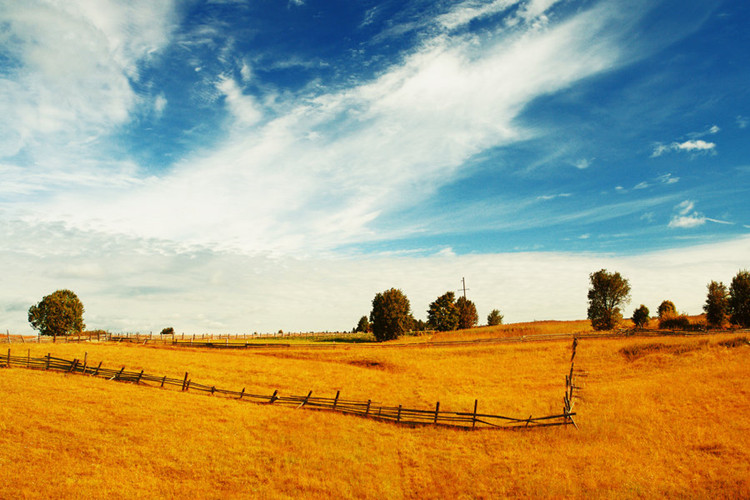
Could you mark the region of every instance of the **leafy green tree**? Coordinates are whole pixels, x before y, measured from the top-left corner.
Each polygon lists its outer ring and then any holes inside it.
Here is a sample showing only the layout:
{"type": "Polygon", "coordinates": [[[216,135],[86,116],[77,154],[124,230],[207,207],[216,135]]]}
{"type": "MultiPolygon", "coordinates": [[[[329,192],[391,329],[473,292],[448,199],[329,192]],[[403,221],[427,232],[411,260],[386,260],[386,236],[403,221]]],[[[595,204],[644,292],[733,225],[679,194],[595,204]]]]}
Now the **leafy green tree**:
{"type": "Polygon", "coordinates": [[[456,304],[459,314],[458,329],[468,329],[474,327],[478,322],[478,316],[475,304],[471,301],[462,296],[457,299],[456,304]]]}
{"type": "Polygon", "coordinates": [[[85,327],[83,320],[84,306],[73,291],[67,290],[58,290],[46,296],[37,304],[31,306],[28,312],[28,320],[32,327],[39,331],[41,335],[53,336],[55,342],[58,335],[68,335],[81,332],[85,327]]]}
{"type": "Polygon", "coordinates": [[[174,328],[172,327],[166,327],[161,330],[160,335],[174,335],[174,328]]]}
{"type": "Polygon", "coordinates": [[[435,330],[442,331],[449,331],[456,330],[459,324],[459,310],[456,304],[454,292],[449,291],[444,294],[431,303],[428,310],[428,322],[435,330]]]}
{"type": "Polygon", "coordinates": [[[371,328],[376,340],[381,341],[396,339],[410,329],[412,324],[412,319],[409,300],[400,289],[392,288],[376,295],[372,302],[372,310],[370,314],[370,318],[371,328]]]}
{"type": "Polygon", "coordinates": [[[658,317],[660,321],[662,321],[677,316],[677,311],[675,306],[673,302],[669,300],[665,300],[658,306],[658,317]]]}
{"type": "Polygon", "coordinates": [[[622,318],[620,306],[630,302],[630,286],[628,280],[623,278],[618,272],[610,273],[603,269],[589,275],[591,286],[588,293],[588,319],[591,320],[592,326],[595,330],[610,330],[616,327],[622,318]]]}
{"type": "Polygon", "coordinates": [[[641,304],[638,308],[634,310],[632,320],[636,328],[643,328],[648,322],[650,313],[648,309],[645,305],[641,304]]]}
{"type": "Polygon", "coordinates": [[[730,285],[728,303],[731,323],[745,328],[750,327],[750,272],[744,270],[737,273],[730,285]]]}
{"type": "Polygon", "coordinates": [[[706,321],[709,326],[717,327],[721,327],[726,323],[728,316],[728,292],[726,286],[721,282],[711,281],[707,286],[708,291],[706,300],[703,309],[706,314],[706,321]]]}
{"type": "Polygon", "coordinates": [[[487,322],[488,326],[494,326],[502,324],[504,317],[498,309],[493,309],[489,314],[487,318],[487,322]]]}
{"type": "Polygon", "coordinates": [[[367,317],[368,316],[362,316],[359,321],[354,331],[359,332],[366,333],[370,331],[370,323],[367,317]]]}

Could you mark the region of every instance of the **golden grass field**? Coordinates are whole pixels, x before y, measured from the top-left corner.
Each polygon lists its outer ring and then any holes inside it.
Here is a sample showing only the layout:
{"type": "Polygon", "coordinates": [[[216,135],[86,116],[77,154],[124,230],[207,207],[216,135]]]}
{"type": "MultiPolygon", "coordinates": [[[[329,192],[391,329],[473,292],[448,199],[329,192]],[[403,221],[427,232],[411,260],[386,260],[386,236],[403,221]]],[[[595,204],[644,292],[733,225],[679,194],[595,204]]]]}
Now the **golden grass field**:
{"type": "MultiPolygon", "coordinates": [[[[490,498],[513,497],[552,498],[631,498],[635,497],[750,498],[750,346],[741,341],[730,348],[719,343],[747,335],[725,333],[685,337],[583,339],[578,346],[576,366],[587,371],[581,400],[576,402],[578,432],[572,426],[521,431],[495,430],[467,431],[438,427],[407,427],[340,414],[255,404],[171,389],[139,386],[90,377],[13,368],[0,370],[0,498],[490,498]]],[[[560,412],[571,348],[569,340],[526,343],[392,348],[340,344],[331,349],[207,350],[126,344],[11,344],[14,355],[81,357],[87,352],[89,362],[181,378],[187,370],[195,382],[262,393],[333,395],[340,389],[342,398],[364,399],[428,409],[438,400],[446,411],[470,411],[478,398],[480,411],[522,417],[560,412]]],[[[537,332],[585,331],[587,322],[553,322],[537,332]]],[[[432,340],[472,338],[472,331],[437,335],[432,340]]],[[[502,335],[478,329],[474,336],[502,335]]]]}

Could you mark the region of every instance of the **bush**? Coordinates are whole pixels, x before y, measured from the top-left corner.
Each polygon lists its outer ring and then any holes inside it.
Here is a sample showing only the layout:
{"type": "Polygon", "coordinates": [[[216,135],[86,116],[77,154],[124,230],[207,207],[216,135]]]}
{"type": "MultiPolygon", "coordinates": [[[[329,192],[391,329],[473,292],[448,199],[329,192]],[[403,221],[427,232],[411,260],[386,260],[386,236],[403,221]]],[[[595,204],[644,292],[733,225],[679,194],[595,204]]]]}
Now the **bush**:
{"type": "Polygon", "coordinates": [[[641,304],[639,308],[635,309],[633,313],[632,320],[636,328],[642,328],[648,323],[649,319],[649,310],[645,305],[641,304]]]}
{"type": "Polygon", "coordinates": [[[677,316],[676,308],[673,302],[669,300],[665,300],[658,306],[658,316],[659,320],[663,320],[677,316]]]}
{"type": "Polygon", "coordinates": [[[392,288],[384,292],[376,294],[372,302],[372,310],[370,314],[371,329],[377,341],[383,341],[395,339],[402,335],[410,329],[412,325],[412,319],[409,300],[400,289],[392,288]]]}
{"type": "Polygon", "coordinates": [[[498,309],[493,309],[489,314],[487,318],[487,322],[488,326],[494,326],[502,324],[504,317],[498,309]]]}
{"type": "Polygon", "coordinates": [[[691,324],[687,316],[683,315],[678,315],[663,319],[659,321],[659,329],[680,330],[691,330],[691,324]]]}

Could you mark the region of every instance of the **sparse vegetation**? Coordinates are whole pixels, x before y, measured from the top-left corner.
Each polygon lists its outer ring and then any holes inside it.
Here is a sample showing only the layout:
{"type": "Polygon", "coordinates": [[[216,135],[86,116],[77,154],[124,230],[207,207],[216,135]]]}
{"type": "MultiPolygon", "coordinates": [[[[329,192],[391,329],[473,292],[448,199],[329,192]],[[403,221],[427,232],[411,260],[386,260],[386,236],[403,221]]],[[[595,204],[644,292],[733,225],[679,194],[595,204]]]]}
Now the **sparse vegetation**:
{"type": "Polygon", "coordinates": [[[65,289],[56,291],[46,296],[37,304],[31,306],[28,312],[28,320],[32,327],[39,331],[41,335],[57,337],[81,332],[85,327],[83,320],[84,307],[75,293],[69,290],[65,289]]]}
{"type": "Polygon", "coordinates": [[[630,299],[630,286],[628,280],[623,278],[618,272],[610,273],[603,269],[590,275],[590,288],[588,294],[589,307],[587,316],[595,330],[610,330],[615,328],[622,319],[620,306],[628,303],[630,299]]]}

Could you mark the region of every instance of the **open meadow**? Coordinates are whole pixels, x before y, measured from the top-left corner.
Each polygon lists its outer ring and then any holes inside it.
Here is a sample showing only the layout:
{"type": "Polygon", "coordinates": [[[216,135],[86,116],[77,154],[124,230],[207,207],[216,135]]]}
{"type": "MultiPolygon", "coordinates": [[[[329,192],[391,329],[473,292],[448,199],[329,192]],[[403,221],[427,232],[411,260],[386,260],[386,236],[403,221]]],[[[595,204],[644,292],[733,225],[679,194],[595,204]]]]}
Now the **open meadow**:
{"type": "MultiPolygon", "coordinates": [[[[653,497],[750,498],[750,348],[744,333],[710,335],[580,339],[575,366],[586,372],[574,410],[579,431],[572,426],[519,430],[485,429],[472,431],[430,426],[410,427],[343,414],[253,403],[172,388],[149,387],[78,375],[13,368],[0,368],[0,498],[343,498],[653,497]]],[[[11,344],[15,355],[88,359],[89,363],[181,378],[187,370],[195,382],[257,393],[332,395],[428,409],[438,402],[447,411],[471,411],[476,398],[481,412],[523,417],[560,413],[570,359],[570,340],[513,343],[393,347],[338,343],[332,348],[288,348],[228,350],[108,343],[11,344]]],[[[584,322],[554,323],[543,332],[585,332],[584,322]]],[[[467,340],[472,332],[458,332],[431,339],[467,340]]],[[[493,336],[479,329],[474,338],[493,336]]]]}

